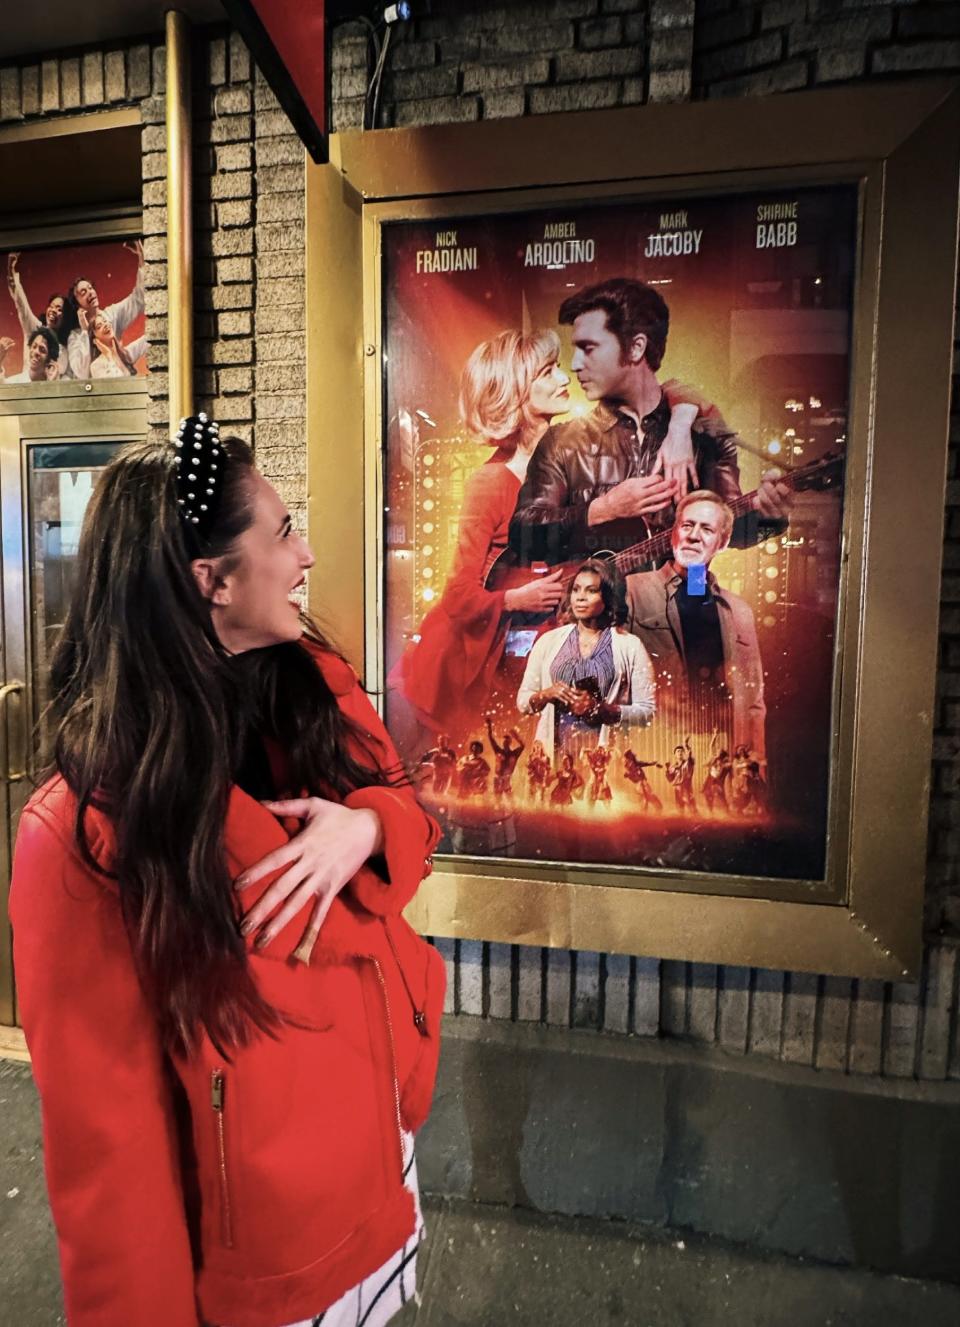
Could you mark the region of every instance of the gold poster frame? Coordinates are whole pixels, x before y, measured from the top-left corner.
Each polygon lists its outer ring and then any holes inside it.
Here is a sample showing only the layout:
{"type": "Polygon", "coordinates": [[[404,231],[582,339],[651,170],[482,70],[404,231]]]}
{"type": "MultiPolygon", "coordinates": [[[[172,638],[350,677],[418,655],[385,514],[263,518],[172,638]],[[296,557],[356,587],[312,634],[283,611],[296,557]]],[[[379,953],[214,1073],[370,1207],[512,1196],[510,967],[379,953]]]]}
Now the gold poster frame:
{"type": "Polygon", "coordinates": [[[325,573],[315,578],[311,605],[360,668],[369,689],[382,690],[380,478],[381,453],[380,228],[384,221],[515,209],[577,199],[740,190],[762,185],[855,181],[861,184],[861,244],[854,312],[850,463],[847,469],[837,725],[826,882],[776,884],[777,897],[757,897],[751,881],[661,872],[639,872],[442,858],[407,915],[422,932],[435,935],[890,979],[912,976],[919,966],[939,602],[939,583],[957,245],[960,91],[954,81],[929,82],[790,95],[763,100],[645,108],[332,137],[330,166],[307,166],[308,531],[325,573]]]}

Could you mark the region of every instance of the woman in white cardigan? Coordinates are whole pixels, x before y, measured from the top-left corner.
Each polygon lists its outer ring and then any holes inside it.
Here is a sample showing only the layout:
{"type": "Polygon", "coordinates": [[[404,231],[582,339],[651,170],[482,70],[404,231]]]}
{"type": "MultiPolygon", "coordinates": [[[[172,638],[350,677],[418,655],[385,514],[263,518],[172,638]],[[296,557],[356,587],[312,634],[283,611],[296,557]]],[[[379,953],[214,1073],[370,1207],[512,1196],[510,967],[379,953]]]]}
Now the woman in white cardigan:
{"type": "Polygon", "coordinates": [[[621,627],[627,615],[623,584],[612,565],[600,560],[586,560],[578,569],[559,613],[563,625],[540,636],[532,647],[516,702],[522,714],[540,714],[535,736],[557,763],[562,755],[609,743],[611,728],[620,725],[647,725],[655,713],[655,675],[648,655],[640,640],[621,627]]]}

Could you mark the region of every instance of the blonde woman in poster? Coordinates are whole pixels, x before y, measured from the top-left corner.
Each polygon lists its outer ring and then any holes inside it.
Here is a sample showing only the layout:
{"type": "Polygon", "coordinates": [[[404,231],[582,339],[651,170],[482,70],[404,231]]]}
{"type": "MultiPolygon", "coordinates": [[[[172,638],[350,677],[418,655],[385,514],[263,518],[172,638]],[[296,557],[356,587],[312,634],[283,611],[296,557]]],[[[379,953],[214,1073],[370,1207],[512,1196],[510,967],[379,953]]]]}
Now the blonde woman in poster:
{"type": "MultiPolygon", "coordinates": [[[[420,625],[417,642],[405,652],[390,676],[391,687],[406,700],[425,735],[445,731],[459,741],[480,725],[488,705],[512,613],[551,614],[565,593],[560,570],[536,576],[517,588],[495,591],[484,587],[490,569],[507,544],[508,530],[531,458],[552,419],[569,409],[568,376],[559,365],[560,342],[554,331],[546,329],[527,334],[514,330],[504,331],[473,349],[461,376],[459,411],[464,424],[480,441],[494,448],[493,455],[468,478],[460,514],[456,556],[442,596],[420,625]]],[[[691,425],[706,403],[687,388],[669,384],[672,413],[670,436],[664,444],[665,457],[682,469],[692,461],[691,425]]]]}
{"type": "Polygon", "coordinates": [[[560,613],[562,625],[541,635],[532,648],[517,699],[519,712],[539,715],[535,738],[556,760],[609,744],[613,726],[646,726],[654,717],[656,684],[651,660],[640,640],[622,627],[628,616],[623,584],[610,563],[590,558],[579,567],[560,613]]]}
{"type": "Polygon", "coordinates": [[[532,577],[526,586],[496,593],[483,588],[488,572],[507,541],[507,531],[531,456],[553,417],[568,409],[568,377],[559,367],[559,339],[554,331],[542,330],[527,334],[509,329],[478,345],[468,359],[461,376],[459,411],[465,426],[482,442],[494,448],[491,457],[468,478],[460,515],[455,560],[441,599],[426,616],[418,631],[419,640],[401,658],[390,680],[426,731],[449,731],[457,740],[481,722],[503,648],[510,612],[548,613],[556,608],[563,595],[559,574],[532,577]]]}

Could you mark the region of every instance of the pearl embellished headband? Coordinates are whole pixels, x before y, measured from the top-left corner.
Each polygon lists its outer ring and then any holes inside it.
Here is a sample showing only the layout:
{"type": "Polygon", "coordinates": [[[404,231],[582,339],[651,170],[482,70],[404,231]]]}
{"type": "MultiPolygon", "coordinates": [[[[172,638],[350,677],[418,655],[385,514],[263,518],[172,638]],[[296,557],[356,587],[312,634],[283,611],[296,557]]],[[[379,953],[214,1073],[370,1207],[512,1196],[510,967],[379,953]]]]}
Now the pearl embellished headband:
{"type": "Polygon", "coordinates": [[[197,415],[182,419],[173,445],[178,452],[175,459],[176,473],[177,505],[182,518],[190,530],[201,539],[205,539],[213,526],[219,504],[224,468],[227,458],[219,441],[219,425],[202,412],[197,415]]]}

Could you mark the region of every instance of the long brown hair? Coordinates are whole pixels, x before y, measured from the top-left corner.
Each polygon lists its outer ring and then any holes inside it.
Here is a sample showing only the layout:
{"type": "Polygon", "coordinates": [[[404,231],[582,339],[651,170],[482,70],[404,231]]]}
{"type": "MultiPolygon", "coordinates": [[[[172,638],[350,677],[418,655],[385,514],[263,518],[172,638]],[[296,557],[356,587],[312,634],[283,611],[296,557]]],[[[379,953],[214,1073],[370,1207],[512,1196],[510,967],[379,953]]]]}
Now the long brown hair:
{"type": "MultiPolygon", "coordinates": [[[[106,812],[115,828],[116,851],[108,870],[118,881],[122,909],[140,978],[168,1048],[189,1052],[203,1030],[225,1054],[259,1031],[274,1032],[283,1018],[261,996],[251,976],[237,922],[223,836],[232,779],[250,725],[284,744],[293,787],[342,795],[358,787],[395,781],[396,771],[383,770],[371,742],[347,720],[309,654],[297,642],[262,649],[233,661],[220,643],[190,566],[192,556],[225,557],[228,570],[236,540],[253,523],[252,452],[240,439],[221,440],[228,459],[216,521],[203,542],[186,527],[177,511],[173,447],[143,442],[124,448],[105,469],[87,511],[78,549],[77,585],[51,665],[52,762],[77,798],[75,833],[80,852],[90,865],[103,872],[88,843],[86,819],[90,807],[106,812]]],[[[322,633],[309,623],[311,638],[326,646],[322,633]]]]}

